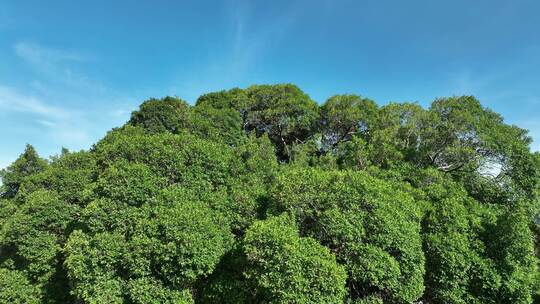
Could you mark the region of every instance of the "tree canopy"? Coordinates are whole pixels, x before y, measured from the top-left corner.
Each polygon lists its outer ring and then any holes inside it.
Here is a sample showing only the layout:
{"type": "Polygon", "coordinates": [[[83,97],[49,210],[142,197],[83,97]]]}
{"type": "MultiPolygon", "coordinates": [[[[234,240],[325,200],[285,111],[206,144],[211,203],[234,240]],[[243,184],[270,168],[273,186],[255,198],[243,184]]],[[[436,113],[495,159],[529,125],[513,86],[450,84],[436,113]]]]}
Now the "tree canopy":
{"type": "Polygon", "coordinates": [[[124,125],[113,129],[88,150],[75,152],[64,150],[48,159],[41,158],[30,144],[12,165],[0,172],[0,303],[355,303],[360,304],[441,303],[540,303],[540,153],[531,151],[527,130],[506,123],[502,116],[485,107],[473,96],[438,97],[428,108],[410,102],[379,104],[369,98],[347,94],[333,96],[319,105],[294,84],[258,85],[204,94],[192,105],[175,96],[145,100],[124,125]]]}

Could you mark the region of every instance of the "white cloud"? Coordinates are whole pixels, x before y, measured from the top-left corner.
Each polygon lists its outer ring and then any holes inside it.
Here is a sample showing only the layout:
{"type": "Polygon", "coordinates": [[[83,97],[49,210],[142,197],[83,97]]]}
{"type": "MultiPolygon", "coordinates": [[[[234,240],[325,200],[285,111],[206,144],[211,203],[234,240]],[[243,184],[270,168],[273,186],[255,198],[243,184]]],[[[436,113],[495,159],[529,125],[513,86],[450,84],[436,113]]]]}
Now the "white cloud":
{"type": "Polygon", "coordinates": [[[35,121],[42,125],[46,127],[55,127],[57,124],[54,122],[46,120],[39,120],[35,121]]]}
{"type": "Polygon", "coordinates": [[[71,115],[70,111],[61,107],[50,105],[35,97],[22,95],[10,88],[4,86],[0,86],[0,108],[7,111],[11,111],[35,114],[44,117],[55,119],[65,119],[71,115]]]}
{"type": "Polygon", "coordinates": [[[55,130],[50,135],[53,139],[61,143],[64,143],[63,146],[68,146],[69,143],[75,143],[76,146],[83,144],[83,145],[87,144],[91,141],[90,136],[85,129],[81,129],[71,128],[67,125],[55,128],[55,130]]]}
{"type": "Polygon", "coordinates": [[[132,110],[124,109],[117,109],[115,110],[114,110],[109,113],[112,117],[117,118],[122,118],[129,117],[130,113],[131,115],[132,110]]]}
{"type": "Polygon", "coordinates": [[[208,60],[201,65],[196,67],[193,71],[183,71],[179,79],[177,79],[170,91],[178,93],[189,101],[194,101],[200,94],[214,90],[219,90],[241,85],[246,82],[251,83],[258,81],[250,74],[262,59],[279,44],[297,20],[302,9],[299,3],[292,2],[285,6],[279,15],[275,15],[271,20],[271,24],[263,27],[257,25],[252,2],[240,1],[225,5],[225,15],[228,21],[226,38],[227,44],[220,48],[218,53],[210,53],[208,60]]]}
{"type": "MultiPolygon", "coordinates": [[[[80,52],[64,50],[46,47],[36,43],[24,42],[18,42],[13,45],[13,49],[16,55],[29,65],[40,74],[45,77],[48,82],[59,82],[64,86],[68,86],[73,88],[96,92],[105,92],[106,88],[100,83],[90,79],[83,74],[78,72],[74,67],[77,64],[87,63],[93,60],[89,55],[80,52]]],[[[41,82],[34,80],[32,85],[44,86],[41,82]]]]}
{"type": "Polygon", "coordinates": [[[52,105],[45,102],[40,98],[21,94],[16,90],[11,88],[0,85],[0,110],[7,113],[14,112],[25,114],[16,123],[24,124],[29,122],[33,122],[43,127],[43,134],[56,143],[60,145],[67,146],[76,145],[74,146],[88,145],[90,140],[88,118],[87,114],[71,109],[52,105]]]}
{"type": "Polygon", "coordinates": [[[16,55],[25,60],[31,63],[38,65],[45,65],[62,62],[69,61],[83,61],[87,60],[87,56],[80,53],[55,49],[44,47],[38,44],[25,42],[17,42],[14,46],[14,48],[16,55]]]}
{"type": "Polygon", "coordinates": [[[17,158],[19,151],[12,147],[16,144],[30,142],[45,156],[56,153],[62,146],[74,150],[87,149],[96,141],[104,135],[107,130],[124,122],[131,112],[126,110],[133,107],[135,98],[102,85],[100,81],[87,76],[85,69],[87,65],[93,63],[94,58],[84,53],[51,48],[34,43],[18,42],[12,46],[12,51],[20,60],[31,68],[34,73],[27,75],[25,83],[15,86],[0,83],[0,113],[3,117],[2,126],[19,130],[16,138],[10,138],[11,146],[2,151],[6,155],[0,155],[0,166],[9,165],[9,160],[17,158]],[[120,111],[111,111],[112,106],[120,111]]]}

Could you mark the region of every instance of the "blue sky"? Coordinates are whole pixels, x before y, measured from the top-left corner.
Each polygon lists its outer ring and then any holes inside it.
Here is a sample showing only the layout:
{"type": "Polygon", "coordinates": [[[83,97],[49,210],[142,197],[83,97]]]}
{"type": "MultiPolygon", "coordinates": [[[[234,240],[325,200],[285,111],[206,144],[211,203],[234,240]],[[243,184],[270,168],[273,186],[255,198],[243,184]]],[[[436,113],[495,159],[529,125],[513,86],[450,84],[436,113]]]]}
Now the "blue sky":
{"type": "Polygon", "coordinates": [[[0,167],[7,165],[21,153],[26,143],[32,143],[43,156],[59,153],[61,146],[74,150],[87,149],[108,130],[125,122],[132,110],[149,97],[176,95],[192,103],[201,93],[258,83],[295,83],[320,104],[332,94],[353,93],[371,98],[382,104],[392,101],[416,101],[426,106],[436,97],[469,94],[477,96],[484,105],[502,114],[508,122],[529,129],[534,140],[533,149],[540,149],[540,1],[307,1],[48,1],[0,0],[0,167]]]}

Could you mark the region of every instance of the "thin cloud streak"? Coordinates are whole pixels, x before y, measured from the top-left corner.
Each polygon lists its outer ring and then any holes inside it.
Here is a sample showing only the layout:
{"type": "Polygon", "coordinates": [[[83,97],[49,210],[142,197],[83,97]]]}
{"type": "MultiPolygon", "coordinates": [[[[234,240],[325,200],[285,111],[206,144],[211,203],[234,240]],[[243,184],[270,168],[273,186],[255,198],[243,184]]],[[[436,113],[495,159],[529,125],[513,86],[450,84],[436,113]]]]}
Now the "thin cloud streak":
{"type": "Polygon", "coordinates": [[[57,126],[57,124],[53,122],[46,120],[37,120],[38,123],[46,127],[53,127],[57,126]]]}
{"type": "Polygon", "coordinates": [[[254,11],[250,2],[234,2],[234,5],[225,5],[225,13],[228,25],[228,32],[227,36],[230,43],[218,54],[210,57],[206,63],[190,73],[181,73],[189,76],[189,79],[181,79],[175,83],[181,83],[181,85],[174,85],[170,91],[177,92],[190,101],[194,101],[200,94],[213,90],[219,90],[229,88],[247,82],[256,82],[256,79],[248,78],[260,61],[277,46],[296,21],[301,8],[297,3],[293,3],[280,14],[272,19],[272,25],[258,28],[253,24],[254,11]]]}
{"type": "Polygon", "coordinates": [[[34,114],[53,119],[65,119],[73,114],[71,111],[64,108],[50,105],[35,97],[22,95],[8,87],[0,86],[0,108],[6,111],[13,111],[34,114]]]}
{"type": "Polygon", "coordinates": [[[98,82],[92,80],[83,74],[77,72],[73,67],[76,64],[86,64],[94,59],[89,55],[79,52],[65,50],[46,47],[36,43],[26,42],[18,42],[13,45],[13,50],[16,55],[25,62],[37,72],[47,78],[48,82],[60,82],[62,85],[71,87],[76,89],[89,90],[97,92],[106,92],[105,86],[98,82]]]}
{"type": "Polygon", "coordinates": [[[53,141],[66,146],[74,146],[89,145],[90,138],[88,126],[88,114],[71,109],[51,105],[41,100],[40,98],[21,94],[14,89],[4,86],[0,86],[0,110],[9,113],[23,113],[26,117],[21,123],[33,122],[41,127],[45,136],[53,141]]]}
{"type": "Polygon", "coordinates": [[[53,62],[74,61],[86,61],[87,59],[85,56],[79,53],[49,48],[47,48],[35,43],[22,42],[18,42],[14,44],[14,48],[16,55],[25,60],[29,62],[33,63],[37,65],[47,65],[53,62]]]}

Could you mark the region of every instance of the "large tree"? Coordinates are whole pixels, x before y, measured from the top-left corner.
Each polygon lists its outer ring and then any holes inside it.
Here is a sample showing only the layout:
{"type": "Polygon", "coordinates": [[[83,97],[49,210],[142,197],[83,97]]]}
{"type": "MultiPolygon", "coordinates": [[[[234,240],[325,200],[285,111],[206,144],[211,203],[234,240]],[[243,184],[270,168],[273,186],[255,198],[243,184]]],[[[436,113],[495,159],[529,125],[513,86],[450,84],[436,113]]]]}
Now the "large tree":
{"type": "Polygon", "coordinates": [[[66,149],[47,160],[40,158],[32,146],[27,146],[23,154],[0,174],[0,303],[231,303],[345,303],[349,304],[454,303],[540,303],[539,251],[540,236],[540,153],[531,153],[528,131],[506,123],[502,116],[485,107],[473,96],[438,98],[427,109],[416,103],[391,103],[380,106],[370,99],[354,95],[334,95],[320,106],[293,84],[273,84],[238,88],[201,95],[194,106],[174,96],[144,101],[124,126],[113,129],[87,151],[71,152],[66,149]]]}

